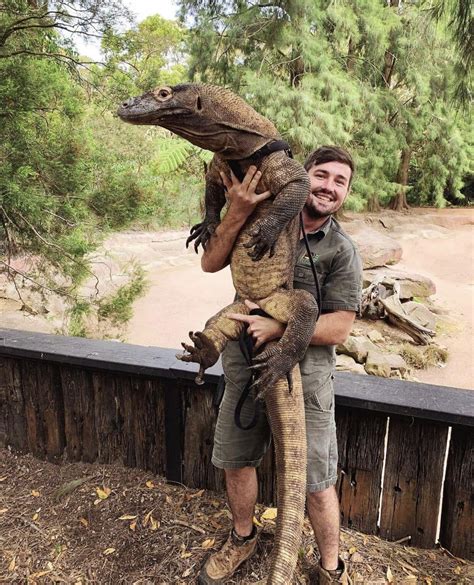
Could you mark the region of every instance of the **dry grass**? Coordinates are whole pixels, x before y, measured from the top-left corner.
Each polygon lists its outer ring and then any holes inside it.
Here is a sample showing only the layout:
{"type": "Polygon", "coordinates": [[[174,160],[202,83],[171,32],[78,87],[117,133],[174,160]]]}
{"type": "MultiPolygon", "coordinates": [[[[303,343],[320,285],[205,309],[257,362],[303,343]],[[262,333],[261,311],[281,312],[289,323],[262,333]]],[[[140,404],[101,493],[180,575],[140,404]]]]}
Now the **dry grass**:
{"type": "MultiPolygon", "coordinates": [[[[11,584],[59,583],[82,584],[171,584],[194,583],[201,564],[210,552],[217,549],[226,537],[230,528],[230,515],[222,495],[170,485],[149,473],[114,465],[98,465],[79,463],[57,465],[37,460],[29,456],[17,456],[6,450],[0,450],[0,582],[11,584]]],[[[455,558],[443,550],[426,551],[395,544],[349,530],[342,530],[342,554],[348,561],[353,582],[359,584],[394,583],[459,584],[472,582],[473,564],[455,558]]],[[[253,583],[265,577],[275,522],[264,520],[258,553],[229,583],[253,583]]],[[[307,584],[307,576],[316,562],[311,529],[307,523],[294,583],[307,584]]],[[[259,519],[264,509],[260,507],[257,514],[259,519]]]]}
{"type": "Polygon", "coordinates": [[[448,350],[433,343],[427,346],[420,346],[408,343],[405,343],[400,349],[400,354],[408,364],[417,369],[426,369],[432,366],[439,366],[439,364],[444,364],[448,358],[448,350]]]}

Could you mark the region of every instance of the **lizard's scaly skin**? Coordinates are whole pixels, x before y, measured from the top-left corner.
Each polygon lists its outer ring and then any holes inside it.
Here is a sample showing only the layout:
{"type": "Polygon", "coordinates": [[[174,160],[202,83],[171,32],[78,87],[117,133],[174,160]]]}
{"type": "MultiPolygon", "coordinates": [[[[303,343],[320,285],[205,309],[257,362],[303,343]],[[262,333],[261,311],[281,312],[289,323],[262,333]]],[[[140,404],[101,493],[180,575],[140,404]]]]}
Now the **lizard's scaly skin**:
{"type": "Polygon", "coordinates": [[[130,123],[160,125],[202,147],[215,153],[206,177],[205,216],[203,223],[195,227],[190,238],[195,240],[195,247],[206,246],[220,220],[226,199],[219,173],[231,174],[227,160],[237,159],[244,174],[251,164],[256,164],[262,173],[258,191],[271,190],[272,198],[259,204],[238,235],[230,259],[232,277],[239,300],[223,309],[208,321],[203,331],[189,334],[194,345],[182,344],[188,353],[179,359],[200,363],[200,370],[196,381],[202,382],[204,370],[216,362],[228,341],[238,339],[244,325],[227,317],[230,312],[248,314],[249,310],[242,299],[251,299],[272,317],[288,325],[280,341],[267,344],[252,361],[259,372],[257,383],[266,405],[275,445],[278,488],[278,518],[271,567],[267,583],[273,585],[288,585],[291,581],[297,559],[302,529],[306,491],[306,439],[303,397],[298,363],[303,357],[312,336],[319,308],[312,295],[302,290],[293,290],[292,283],[299,234],[298,215],[303,207],[309,192],[309,179],[303,167],[279,150],[259,160],[251,156],[262,146],[280,138],[275,127],[240,98],[226,89],[214,86],[190,84],[158,89],[126,102],[117,114],[130,123]],[[291,372],[292,388],[290,393],[287,378],[291,372]]]}

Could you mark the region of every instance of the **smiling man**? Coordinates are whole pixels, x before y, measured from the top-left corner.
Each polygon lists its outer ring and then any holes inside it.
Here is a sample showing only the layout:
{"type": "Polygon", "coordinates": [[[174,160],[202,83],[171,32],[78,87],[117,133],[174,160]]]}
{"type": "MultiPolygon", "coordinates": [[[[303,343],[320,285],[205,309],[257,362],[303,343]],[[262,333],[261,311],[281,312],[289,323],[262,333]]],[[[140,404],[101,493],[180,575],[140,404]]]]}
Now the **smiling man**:
{"type": "MultiPolygon", "coordinates": [[[[326,146],[317,149],[306,160],[305,167],[310,178],[311,190],[303,211],[304,228],[318,276],[321,292],[320,316],[309,347],[300,365],[303,385],[308,452],[307,487],[307,508],[320,554],[318,569],[312,581],[323,585],[349,582],[345,566],[339,555],[339,505],[335,487],[337,479],[337,449],[334,407],[333,373],[335,365],[335,346],[347,339],[360,303],[362,276],[361,260],[354,245],[332,216],[343,204],[349,192],[355,166],[349,153],[338,147],[326,146]]],[[[257,535],[253,522],[257,491],[256,469],[270,443],[270,427],[263,411],[256,426],[248,431],[236,427],[234,416],[236,405],[250,376],[246,362],[237,342],[230,342],[222,356],[226,385],[216,427],[213,456],[213,464],[225,470],[227,493],[233,516],[233,529],[222,549],[209,557],[199,576],[199,583],[206,585],[224,583],[255,550],[257,535]]],[[[221,177],[227,189],[229,209],[208,244],[202,258],[202,269],[207,272],[216,272],[226,265],[237,235],[255,207],[269,193],[255,194],[260,174],[255,167],[251,167],[242,183],[235,178],[221,177]]],[[[257,347],[282,336],[286,325],[270,318],[249,315],[233,314],[232,318],[244,322],[257,347]]],[[[310,262],[303,240],[300,240],[293,287],[306,289],[316,296],[316,289],[310,262]]],[[[248,398],[242,410],[242,420],[250,420],[253,413],[253,403],[248,398]]],[[[257,307],[246,300],[249,307],[257,307]]]]}

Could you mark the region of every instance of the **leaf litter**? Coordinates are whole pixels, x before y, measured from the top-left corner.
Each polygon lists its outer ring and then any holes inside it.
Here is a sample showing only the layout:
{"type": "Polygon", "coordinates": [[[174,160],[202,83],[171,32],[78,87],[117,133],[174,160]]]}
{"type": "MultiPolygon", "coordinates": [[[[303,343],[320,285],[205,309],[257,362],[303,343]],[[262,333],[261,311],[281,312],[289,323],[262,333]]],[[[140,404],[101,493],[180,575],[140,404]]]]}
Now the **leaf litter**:
{"type": "MultiPolygon", "coordinates": [[[[209,554],[218,549],[227,538],[231,525],[230,514],[223,494],[168,484],[164,479],[147,472],[114,465],[75,463],[54,464],[38,460],[29,455],[19,456],[0,448],[0,475],[2,479],[0,494],[0,583],[17,584],[81,583],[159,585],[195,583],[200,568],[209,554]],[[68,489],[58,499],[58,490],[67,485],[68,489]]],[[[348,529],[342,529],[341,554],[346,561],[354,585],[398,584],[467,584],[474,581],[474,564],[455,557],[443,549],[423,550],[386,541],[348,529]]],[[[254,521],[261,531],[256,555],[238,571],[228,584],[252,584],[266,577],[277,515],[277,509],[258,505],[254,521]]],[[[317,550],[310,525],[306,520],[294,583],[305,585],[317,562],[317,550]]]]}

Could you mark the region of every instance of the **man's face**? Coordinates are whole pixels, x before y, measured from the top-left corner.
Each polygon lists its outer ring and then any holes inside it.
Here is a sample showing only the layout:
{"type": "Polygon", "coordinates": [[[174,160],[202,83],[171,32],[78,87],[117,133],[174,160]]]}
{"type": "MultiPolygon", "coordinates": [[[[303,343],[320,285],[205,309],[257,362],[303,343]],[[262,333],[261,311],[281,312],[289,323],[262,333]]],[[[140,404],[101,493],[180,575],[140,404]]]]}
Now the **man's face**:
{"type": "Polygon", "coordinates": [[[336,212],[343,204],[350,188],[351,171],[350,167],[346,164],[335,161],[331,161],[322,164],[314,165],[309,169],[308,174],[310,179],[311,191],[305,205],[305,211],[311,218],[316,219],[328,216],[336,212]]]}

